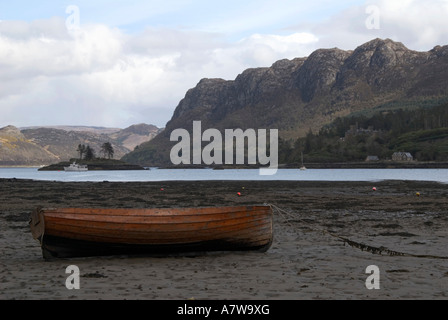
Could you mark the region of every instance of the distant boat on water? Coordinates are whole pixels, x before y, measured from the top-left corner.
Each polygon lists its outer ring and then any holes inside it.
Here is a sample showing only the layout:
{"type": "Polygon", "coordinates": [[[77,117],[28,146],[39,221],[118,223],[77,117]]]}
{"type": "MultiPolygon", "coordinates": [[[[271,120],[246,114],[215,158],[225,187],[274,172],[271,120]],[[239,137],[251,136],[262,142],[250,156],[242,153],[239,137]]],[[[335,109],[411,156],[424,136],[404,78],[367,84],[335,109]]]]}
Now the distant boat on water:
{"type": "Polygon", "coordinates": [[[81,172],[88,171],[88,169],[87,165],[80,165],[75,162],[71,164],[67,167],[64,167],[64,171],[69,172],[81,172]]]}
{"type": "Polygon", "coordinates": [[[304,166],[303,157],[303,153],[301,153],[302,166],[300,168],[301,171],[305,171],[308,169],[304,166]]]}

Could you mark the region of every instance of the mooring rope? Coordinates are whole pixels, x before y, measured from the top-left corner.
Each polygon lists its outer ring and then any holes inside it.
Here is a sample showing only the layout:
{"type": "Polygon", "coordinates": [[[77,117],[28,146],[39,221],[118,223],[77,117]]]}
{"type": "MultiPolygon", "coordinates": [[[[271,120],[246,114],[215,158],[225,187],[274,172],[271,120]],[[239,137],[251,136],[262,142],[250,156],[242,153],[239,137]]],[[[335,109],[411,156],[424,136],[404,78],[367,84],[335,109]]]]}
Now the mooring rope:
{"type": "Polygon", "coordinates": [[[390,250],[384,247],[375,247],[357,242],[347,238],[338,235],[326,229],[316,228],[307,221],[273,204],[265,204],[269,206],[279,214],[285,221],[289,226],[294,227],[291,223],[292,220],[299,221],[307,225],[312,230],[317,232],[321,232],[339,240],[348,245],[355,248],[378,255],[398,256],[407,257],[419,258],[432,259],[441,259],[448,260],[448,257],[433,255],[421,255],[413,254],[390,250]]]}

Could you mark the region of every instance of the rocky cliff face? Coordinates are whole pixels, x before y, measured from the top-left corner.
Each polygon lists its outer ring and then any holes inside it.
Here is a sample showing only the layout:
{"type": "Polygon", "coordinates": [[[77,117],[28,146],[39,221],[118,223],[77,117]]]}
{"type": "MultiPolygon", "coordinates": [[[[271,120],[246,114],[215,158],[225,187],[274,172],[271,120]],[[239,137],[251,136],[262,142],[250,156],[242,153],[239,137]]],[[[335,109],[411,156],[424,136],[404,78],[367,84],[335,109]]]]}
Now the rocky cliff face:
{"type": "Polygon", "coordinates": [[[191,129],[193,120],[202,120],[203,129],[246,128],[280,129],[280,137],[288,139],[302,136],[311,129],[316,131],[339,116],[345,116],[353,112],[372,108],[392,102],[423,101],[448,97],[448,46],[439,46],[428,52],[418,52],[407,49],[403,44],[389,40],[375,39],[359,47],[353,51],[345,51],[338,49],[323,49],[315,51],[309,57],[278,61],[272,67],[246,70],[233,81],[227,81],[220,79],[202,79],[195,88],[188,91],[185,97],[179,104],[165,131],[149,143],[141,146],[137,151],[126,156],[126,160],[146,165],[157,165],[169,162],[169,151],[173,144],[169,142],[170,133],[177,128],[191,129]]]}
{"type": "Polygon", "coordinates": [[[15,165],[43,165],[61,161],[66,161],[80,156],[76,151],[79,144],[89,145],[96,150],[98,157],[103,143],[110,142],[113,146],[115,153],[115,158],[120,158],[140,144],[152,140],[161,130],[153,125],[140,124],[122,130],[118,129],[111,130],[91,128],[75,128],[65,127],[64,129],[40,127],[30,128],[21,130],[13,126],[8,126],[0,129],[0,165],[6,166],[15,165]]]}

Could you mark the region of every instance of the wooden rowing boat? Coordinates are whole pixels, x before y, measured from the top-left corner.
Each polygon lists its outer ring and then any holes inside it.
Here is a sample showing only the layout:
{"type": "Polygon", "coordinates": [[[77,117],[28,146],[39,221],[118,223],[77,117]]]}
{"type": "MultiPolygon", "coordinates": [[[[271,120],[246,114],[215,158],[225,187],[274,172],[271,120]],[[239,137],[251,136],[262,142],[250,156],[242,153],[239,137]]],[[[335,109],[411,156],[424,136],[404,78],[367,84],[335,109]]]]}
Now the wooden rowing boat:
{"type": "Polygon", "coordinates": [[[33,237],[40,242],[44,259],[116,255],[131,255],[138,254],[161,255],[177,253],[219,251],[268,250],[272,243],[273,235],[272,209],[268,206],[246,206],[238,207],[183,208],[175,209],[103,209],[81,208],[63,208],[45,209],[39,208],[32,212],[30,224],[33,237]]]}

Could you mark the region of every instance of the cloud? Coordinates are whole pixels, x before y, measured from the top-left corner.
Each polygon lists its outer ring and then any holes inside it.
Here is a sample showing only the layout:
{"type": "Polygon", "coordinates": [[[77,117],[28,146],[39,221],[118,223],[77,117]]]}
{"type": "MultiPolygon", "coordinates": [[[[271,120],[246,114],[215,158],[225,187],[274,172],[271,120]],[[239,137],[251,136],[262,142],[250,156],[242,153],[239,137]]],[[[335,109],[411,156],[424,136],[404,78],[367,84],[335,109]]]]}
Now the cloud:
{"type": "Polygon", "coordinates": [[[437,44],[448,44],[448,1],[444,0],[419,1],[411,0],[400,2],[400,5],[391,1],[382,0],[378,2],[378,8],[380,8],[381,16],[383,21],[382,26],[382,33],[391,35],[417,49],[423,50],[430,49],[437,44]]]}
{"type": "Polygon", "coordinates": [[[343,49],[352,49],[374,38],[389,38],[395,41],[403,42],[406,46],[415,50],[424,51],[431,50],[434,46],[448,44],[448,0],[408,0],[402,1],[377,0],[368,1],[363,5],[353,6],[334,15],[319,24],[309,25],[300,24],[289,29],[296,31],[306,27],[319,38],[319,47],[339,47],[343,49]],[[379,20],[379,29],[367,28],[366,21],[372,18],[379,20]],[[369,7],[376,9],[378,16],[372,17],[373,11],[367,11],[369,7]]]}
{"type": "MultiPolygon", "coordinates": [[[[19,126],[61,124],[92,125],[125,127],[134,123],[146,122],[164,126],[171,117],[175,108],[188,89],[193,87],[203,78],[222,78],[231,80],[248,68],[269,66],[279,59],[305,57],[317,48],[336,47],[343,49],[354,49],[361,44],[377,37],[396,40],[415,50],[428,50],[438,44],[448,44],[448,0],[367,1],[363,4],[349,5],[352,1],[344,1],[342,8],[327,0],[305,5],[291,0],[287,4],[290,11],[269,1],[244,3],[244,8],[222,6],[222,12],[209,17],[206,13],[215,8],[208,1],[203,11],[194,14],[201,22],[194,26],[178,27],[173,16],[169,22],[155,27],[156,23],[138,31],[127,32],[122,29],[101,23],[90,23],[98,10],[85,3],[82,7],[80,30],[68,31],[64,18],[58,17],[31,21],[0,21],[0,127],[10,124],[19,126]],[[370,13],[366,11],[368,6],[375,6],[379,10],[380,29],[370,29],[365,26],[370,13]],[[318,11],[324,13],[306,18],[307,14],[318,11]],[[298,11],[300,18],[293,18],[298,11]]],[[[115,24],[138,23],[146,19],[143,4],[134,3],[127,11],[116,9],[101,15],[104,21],[114,20],[115,24]],[[124,15],[120,21],[115,17],[130,10],[140,12],[135,16],[124,15]]],[[[160,4],[148,15],[156,20],[167,14],[180,14],[191,2],[186,0],[176,0],[179,6],[176,10],[160,4]]]]}
{"type": "Polygon", "coordinates": [[[241,46],[245,48],[246,58],[249,64],[252,64],[261,66],[265,66],[279,59],[280,57],[292,59],[298,57],[307,56],[312,48],[314,48],[319,39],[315,35],[308,33],[295,33],[293,34],[284,36],[276,35],[266,35],[256,34],[240,42],[241,46]]]}
{"type": "Polygon", "coordinates": [[[317,39],[309,34],[301,33],[284,36],[257,34],[235,43],[227,42],[221,34],[189,30],[185,31],[165,28],[148,28],[137,34],[126,34],[117,29],[98,24],[83,25],[77,32],[68,32],[63,19],[52,19],[28,23],[7,21],[1,23],[0,48],[0,108],[2,112],[2,125],[13,124],[20,126],[30,125],[73,124],[112,126],[122,127],[138,122],[149,122],[163,127],[170,118],[175,108],[188,89],[192,88],[204,77],[233,79],[248,67],[269,66],[277,60],[305,54],[317,39]]]}
{"type": "Polygon", "coordinates": [[[27,78],[35,76],[51,76],[86,73],[108,68],[115,63],[121,51],[120,33],[100,25],[88,26],[76,34],[70,35],[65,28],[65,23],[61,18],[50,22],[46,21],[33,22],[28,25],[19,22],[1,22],[2,30],[0,37],[0,62],[0,79],[15,79],[23,77],[27,78]],[[65,35],[60,31],[65,29],[65,35]]]}

